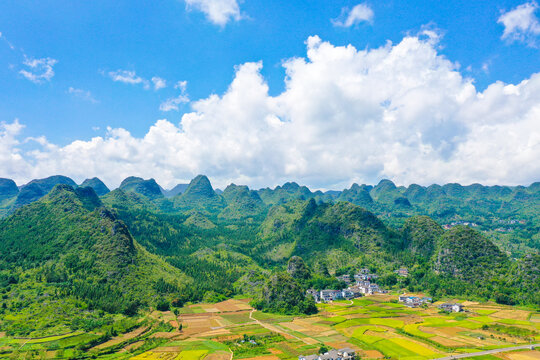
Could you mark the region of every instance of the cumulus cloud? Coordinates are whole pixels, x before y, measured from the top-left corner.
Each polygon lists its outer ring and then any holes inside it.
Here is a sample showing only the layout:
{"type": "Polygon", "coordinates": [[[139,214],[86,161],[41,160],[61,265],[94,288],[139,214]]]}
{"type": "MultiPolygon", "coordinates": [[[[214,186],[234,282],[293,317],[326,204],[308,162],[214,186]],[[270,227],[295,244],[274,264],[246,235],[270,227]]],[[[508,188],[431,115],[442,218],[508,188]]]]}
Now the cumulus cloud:
{"type": "Polygon", "coordinates": [[[73,95],[74,96],[83,100],[88,101],[92,103],[96,103],[98,102],[94,97],[91,92],[86,90],[69,87],[68,89],[68,93],[73,95]]]}
{"type": "Polygon", "coordinates": [[[19,73],[29,80],[37,84],[41,83],[45,81],[50,81],[55,74],[53,68],[53,67],[57,62],[57,60],[48,57],[39,59],[29,58],[25,57],[23,64],[27,67],[27,69],[18,71],[19,73]]]}
{"type": "Polygon", "coordinates": [[[366,3],[362,3],[355,6],[351,9],[346,7],[342,9],[340,17],[331,21],[335,26],[348,27],[364,22],[372,23],[374,17],[374,13],[372,9],[366,3]]]}
{"type": "Polygon", "coordinates": [[[400,184],[418,183],[425,184],[450,182],[496,184],[526,184],[539,180],[540,168],[540,74],[535,74],[517,84],[493,83],[481,92],[476,89],[472,79],[461,75],[457,65],[439,53],[438,45],[433,37],[407,36],[397,44],[388,43],[380,48],[359,50],[352,46],[337,46],[313,36],[307,39],[307,56],[289,59],[284,64],[286,75],[284,92],[270,96],[267,83],[261,73],[262,63],[246,63],[237,67],[234,79],[226,91],[191,103],[191,111],[183,115],[179,125],[163,119],[156,122],[143,137],[134,136],[125,129],[108,129],[107,134],[87,141],[78,140],[62,147],[43,140],[41,147],[31,152],[23,152],[18,145],[18,122],[5,124],[1,156],[18,157],[18,161],[1,160],[9,165],[3,175],[22,180],[59,173],[69,175],[80,181],[91,174],[97,174],[113,187],[128,175],[153,177],[166,188],[205,172],[218,187],[231,182],[248,184],[253,187],[274,185],[292,180],[318,188],[343,188],[353,182],[375,183],[382,178],[389,178],[400,184]]]}
{"type": "Polygon", "coordinates": [[[511,10],[502,14],[497,21],[504,26],[504,31],[501,38],[505,40],[523,42],[531,46],[537,46],[537,39],[540,34],[540,23],[538,18],[535,14],[539,7],[535,1],[522,4],[511,10]]]}
{"type": "Polygon", "coordinates": [[[155,76],[151,78],[151,80],[154,85],[154,90],[158,90],[166,87],[166,80],[156,76],[155,76]]]}
{"type": "Polygon", "coordinates": [[[185,0],[188,9],[193,8],[204,13],[208,20],[213,23],[220,26],[225,26],[229,21],[234,20],[238,21],[242,18],[237,0],[185,0]]]}

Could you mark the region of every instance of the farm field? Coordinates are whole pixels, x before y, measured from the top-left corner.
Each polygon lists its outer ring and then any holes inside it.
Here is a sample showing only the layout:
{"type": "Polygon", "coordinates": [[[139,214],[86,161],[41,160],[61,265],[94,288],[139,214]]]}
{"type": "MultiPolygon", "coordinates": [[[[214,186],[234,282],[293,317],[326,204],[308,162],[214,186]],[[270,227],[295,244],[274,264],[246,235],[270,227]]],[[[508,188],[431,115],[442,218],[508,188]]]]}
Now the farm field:
{"type": "MultiPolygon", "coordinates": [[[[232,299],[214,304],[193,304],[174,311],[154,311],[139,319],[124,319],[121,327],[113,332],[71,333],[37,339],[22,339],[12,338],[0,333],[0,357],[16,359],[61,359],[66,358],[204,360],[276,360],[297,359],[299,355],[316,354],[320,347],[335,348],[349,347],[355,349],[361,358],[376,359],[381,358],[415,360],[425,360],[540,342],[540,314],[536,311],[489,303],[463,302],[465,311],[460,313],[440,313],[436,303],[424,308],[409,308],[397,302],[397,295],[374,295],[353,300],[318,305],[319,313],[311,316],[293,316],[268,314],[253,310],[246,299],[232,299]]],[[[481,360],[525,360],[540,359],[540,350],[522,350],[475,357],[481,360]]]]}

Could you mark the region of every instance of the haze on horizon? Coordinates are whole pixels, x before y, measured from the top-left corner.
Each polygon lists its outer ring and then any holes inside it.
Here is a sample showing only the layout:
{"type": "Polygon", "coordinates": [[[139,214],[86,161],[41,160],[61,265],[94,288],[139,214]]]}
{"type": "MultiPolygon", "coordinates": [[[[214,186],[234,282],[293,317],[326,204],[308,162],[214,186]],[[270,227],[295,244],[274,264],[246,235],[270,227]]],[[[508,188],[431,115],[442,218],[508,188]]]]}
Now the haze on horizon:
{"type": "Polygon", "coordinates": [[[20,186],[30,180],[62,173],[78,181],[97,176],[113,189],[128,175],[154,179],[166,189],[187,181],[202,172],[219,188],[231,183],[246,184],[252,188],[271,187],[291,180],[314,189],[343,189],[355,183],[376,184],[385,177],[398,185],[444,183],[524,185],[540,180],[540,14],[538,2],[495,1],[484,4],[444,5],[421,1],[381,4],[345,1],[315,1],[309,9],[296,0],[287,5],[222,0],[172,0],[158,6],[122,1],[116,4],[72,2],[36,4],[7,3],[0,5],[0,120],[0,177],[13,178],[20,186]]]}

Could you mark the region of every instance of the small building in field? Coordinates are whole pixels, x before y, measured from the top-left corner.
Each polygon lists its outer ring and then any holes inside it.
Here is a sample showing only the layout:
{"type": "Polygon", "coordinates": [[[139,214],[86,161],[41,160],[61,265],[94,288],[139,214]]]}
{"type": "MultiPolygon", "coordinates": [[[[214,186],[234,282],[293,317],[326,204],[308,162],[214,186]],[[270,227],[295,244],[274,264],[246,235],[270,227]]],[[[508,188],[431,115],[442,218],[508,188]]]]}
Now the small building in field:
{"type": "Polygon", "coordinates": [[[441,310],[449,312],[460,312],[463,310],[463,306],[462,304],[454,303],[444,303],[438,306],[441,310]]]}
{"type": "Polygon", "coordinates": [[[356,353],[353,349],[347,348],[337,350],[333,349],[323,354],[317,354],[305,356],[301,355],[297,358],[300,360],[356,360],[356,353]]]}
{"type": "Polygon", "coordinates": [[[401,301],[405,306],[412,307],[418,307],[431,302],[432,298],[427,297],[423,297],[421,298],[416,296],[400,295],[398,299],[400,303],[401,301]]]}

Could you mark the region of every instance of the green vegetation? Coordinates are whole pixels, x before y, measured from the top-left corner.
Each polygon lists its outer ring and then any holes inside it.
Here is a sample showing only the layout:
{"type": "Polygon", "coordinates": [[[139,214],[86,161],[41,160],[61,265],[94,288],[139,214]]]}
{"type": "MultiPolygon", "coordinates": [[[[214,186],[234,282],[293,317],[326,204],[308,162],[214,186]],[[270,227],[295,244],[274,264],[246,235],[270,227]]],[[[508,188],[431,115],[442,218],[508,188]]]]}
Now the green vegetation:
{"type": "Polygon", "coordinates": [[[96,310],[134,315],[139,307],[151,305],[160,297],[174,299],[188,278],[179,271],[145,250],[133,239],[125,225],[109,210],[101,206],[100,200],[91,188],[72,188],[66,185],[58,185],[44,198],[18,210],[10,217],[0,221],[0,280],[8,286],[2,288],[2,328],[13,334],[26,335],[41,328],[46,329],[57,322],[59,326],[73,326],[81,316],[85,319],[78,325],[82,327],[91,322],[96,310]],[[63,314],[47,322],[47,311],[58,313],[63,314]],[[160,282],[169,284],[165,290],[159,287],[160,282]]]}
{"type": "MultiPolygon", "coordinates": [[[[290,315],[304,316],[318,312],[313,299],[306,296],[306,290],[339,289],[345,286],[336,276],[353,275],[363,268],[378,275],[377,284],[392,291],[422,292],[436,300],[453,297],[533,308],[540,306],[540,268],[539,241],[540,187],[494,187],[450,185],[423,187],[414,184],[405,189],[385,180],[375,187],[357,184],[341,192],[313,192],[292,182],[273,189],[255,190],[232,184],[218,194],[205,176],[199,175],[187,186],[181,186],[173,192],[164,192],[154,180],[130,177],[111,193],[97,177],[78,186],[69,178],[56,176],[31,182],[20,189],[9,179],[0,179],[0,330],[5,336],[33,338],[25,346],[29,351],[40,344],[57,344],[75,358],[93,346],[130,330],[138,320],[155,309],[165,313],[206,313],[204,308],[185,308],[185,304],[200,302],[215,303],[234,297],[249,296],[258,310],[252,317],[280,326],[278,320],[291,321],[290,315]],[[394,271],[402,267],[408,268],[409,276],[398,276],[394,271]],[[34,338],[51,336],[47,341],[34,338]]],[[[422,323],[408,323],[394,317],[415,312],[390,301],[374,303],[371,299],[355,299],[352,304],[321,305],[319,309],[335,313],[324,321],[338,331],[355,326],[353,340],[390,356],[404,356],[414,351],[411,343],[389,339],[378,332],[382,327],[431,345],[435,334],[423,331],[423,327],[443,327],[439,322],[449,323],[444,317],[425,318],[422,323]]],[[[475,317],[451,318],[455,325],[470,333],[488,331],[496,337],[538,338],[538,331],[524,320],[494,318],[492,310],[478,309],[475,317]]],[[[230,315],[228,322],[240,325],[254,320],[246,313],[230,315]]],[[[140,349],[149,349],[165,341],[141,339],[140,349]]],[[[299,355],[276,340],[275,351],[299,355]]],[[[294,336],[301,337],[302,331],[294,331],[294,336]]],[[[259,354],[268,354],[268,345],[259,354]]],[[[432,345],[441,350],[445,345],[432,345]]]]}
{"type": "Polygon", "coordinates": [[[253,307],[267,312],[283,314],[315,314],[317,311],[313,297],[305,297],[305,291],[297,281],[287,273],[281,272],[271,276],[262,290],[260,298],[253,301],[253,307]]]}

